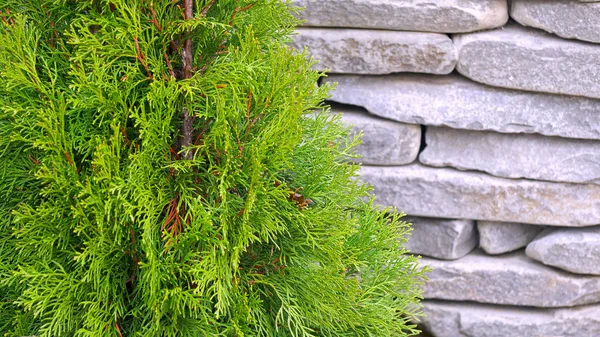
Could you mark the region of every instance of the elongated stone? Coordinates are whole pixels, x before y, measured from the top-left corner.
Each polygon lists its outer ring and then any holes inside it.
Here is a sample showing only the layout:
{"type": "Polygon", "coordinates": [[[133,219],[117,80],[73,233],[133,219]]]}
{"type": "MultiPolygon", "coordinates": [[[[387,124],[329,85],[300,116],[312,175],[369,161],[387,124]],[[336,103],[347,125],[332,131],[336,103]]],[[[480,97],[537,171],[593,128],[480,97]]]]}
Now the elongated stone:
{"type": "Polygon", "coordinates": [[[408,214],[416,216],[456,219],[470,219],[573,227],[592,226],[600,223],[600,186],[590,184],[586,185],[544,182],[500,178],[477,172],[464,172],[447,168],[430,168],[415,163],[408,166],[388,167],[362,166],[361,171],[362,179],[373,185],[377,204],[394,206],[408,214]]]}
{"type": "Polygon", "coordinates": [[[442,261],[424,257],[419,262],[434,269],[427,274],[428,280],[424,287],[424,298],[460,301],[471,301],[483,303],[523,306],[544,307],[566,307],[596,303],[600,302],[600,277],[575,275],[542,265],[528,258],[523,251],[516,252],[500,256],[487,256],[480,251],[476,251],[458,260],[452,261],[442,261]]]}
{"type": "Polygon", "coordinates": [[[407,217],[405,221],[412,223],[413,230],[407,243],[406,247],[412,253],[447,260],[451,260],[461,258],[473,250],[478,244],[478,236],[474,221],[470,220],[447,220],[427,218],[423,218],[407,217]]]}
{"type": "Polygon", "coordinates": [[[522,25],[527,26],[536,27],[565,38],[582,40],[596,43],[600,42],[600,32],[597,27],[600,27],[600,4],[579,3],[575,1],[567,0],[512,0],[510,13],[511,17],[522,25]]]}
{"type": "Polygon", "coordinates": [[[363,110],[352,108],[334,108],[331,112],[338,113],[343,113],[342,121],[349,125],[353,125],[352,133],[355,135],[363,131],[362,143],[355,149],[362,157],[355,160],[365,164],[384,165],[403,165],[411,163],[415,161],[418,155],[421,142],[421,127],[418,125],[410,125],[387,120],[375,116],[371,116],[363,110]]]}
{"type": "Polygon", "coordinates": [[[572,308],[548,309],[524,308],[466,303],[459,303],[439,301],[422,301],[425,315],[421,322],[431,334],[438,337],[507,337],[511,336],[528,337],[584,337],[600,336],[600,305],[591,305],[572,308]]]}
{"type": "Polygon", "coordinates": [[[600,46],[584,42],[572,40],[566,40],[541,31],[513,24],[506,26],[502,29],[468,34],[461,34],[453,36],[453,40],[459,51],[459,61],[456,68],[462,75],[479,82],[494,86],[532,91],[582,96],[594,98],[600,98],[600,63],[596,61],[600,56],[600,46]]]}
{"type": "Polygon", "coordinates": [[[338,82],[337,89],[332,92],[332,101],[364,107],[371,113],[382,117],[410,124],[422,124],[436,126],[446,126],[458,129],[483,130],[491,130],[504,133],[537,133],[571,138],[600,139],[600,100],[570,96],[565,96],[501,89],[479,84],[456,75],[438,76],[407,74],[380,76],[332,75],[325,80],[329,82],[338,82]]]}
{"type": "Polygon", "coordinates": [[[584,274],[600,275],[600,226],[587,228],[569,228],[549,229],[545,231],[537,237],[527,246],[526,253],[530,258],[537,260],[547,265],[553,266],[573,273],[584,274]]]}
{"type": "Polygon", "coordinates": [[[307,8],[299,14],[307,26],[369,28],[395,30],[449,33],[458,32],[468,32],[499,27],[505,24],[508,19],[508,10],[506,0],[438,0],[434,1],[420,0],[296,0],[294,4],[307,8]]]}
{"type": "Polygon", "coordinates": [[[480,238],[480,247],[488,254],[501,254],[513,251],[526,246],[545,228],[544,226],[532,225],[517,223],[491,222],[487,221],[477,221],[477,227],[480,238]]]}
{"type": "Polygon", "coordinates": [[[438,74],[449,74],[454,68],[457,61],[457,52],[451,39],[445,34],[348,29],[298,28],[292,46],[299,50],[307,48],[314,58],[321,61],[314,67],[319,70],[328,69],[333,73],[372,74],[386,74],[394,72],[416,72],[438,74]]]}
{"type": "Polygon", "coordinates": [[[578,140],[529,134],[529,135],[502,134],[493,132],[486,132],[470,131],[431,127],[427,129],[426,140],[427,146],[418,159],[423,163],[430,166],[443,167],[449,166],[463,170],[474,170],[483,171],[496,176],[512,178],[526,178],[561,182],[590,183],[600,184],[600,141],[594,140],[578,140]]]}

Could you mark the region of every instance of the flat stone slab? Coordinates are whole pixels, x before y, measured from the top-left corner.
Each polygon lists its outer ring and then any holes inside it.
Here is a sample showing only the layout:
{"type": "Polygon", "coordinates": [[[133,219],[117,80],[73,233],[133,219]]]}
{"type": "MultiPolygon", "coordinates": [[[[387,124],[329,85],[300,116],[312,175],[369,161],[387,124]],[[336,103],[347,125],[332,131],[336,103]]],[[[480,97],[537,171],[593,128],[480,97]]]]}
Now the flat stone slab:
{"type": "Polygon", "coordinates": [[[442,261],[424,257],[420,260],[420,264],[432,267],[433,271],[427,273],[428,280],[424,287],[424,298],[497,304],[508,305],[542,307],[568,307],[600,302],[600,277],[576,275],[545,266],[528,258],[523,251],[516,252],[500,256],[487,256],[480,251],[476,251],[458,260],[452,261],[442,261]]]}
{"type": "Polygon", "coordinates": [[[501,29],[475,33],[454,35],[453,40],[459,51],[458,72],[467,77],[479,82],[494,86],[532,91],[600,98],[600,61],[600,46],[584,42],[564,39],[535,29],[522,27],[516,24],[510,24],[501,29]]]}
{"type": "Polygon", "coordinates": [[[569,139],[530,134],[504,134],[493,132],[469,131],[446,128],[429,127],[426,132],[426,147],[419,157],[420,162],[429,166],[442,167],[452,167],[464,170],[476,170],[486,172],[499,177],[520,178],[561,182],[586,183],[600,184],[600,142],[592,140],[569,139]]]}
{"type": "Polygon", "coordinates": [[[582,274],[600,275],[600,226],[585,228],[570,228],[548,229],[542,233],[532,242],[527,246],[526,253],[529,257],[545,264],[559,268],[573,273],[582,274]]]}
{"type": "Polygon", "coordinates": [[[412,253],[447,260],[451,260],[461,258],[477,247],[479,241],[474,221],[470,220],[447,220],[428,218],[423,218],[407,217],[404,221],[409,222],[413,224],[413,230],[405,247],[412,253]]]}
{"type": "Polygon", "coordinates": [[[380,76],[332,75],[326,78],[326,82],[338,82],[337,89],[332,92],[332,101],[364,107],[371,113],[382,117],[410,124],[422,124],[436,126],[446,126],[458,129],[483,130],[491,130],[504,133],[539,133],[545,135],[587,139],[600,139],[600,100],[579,97],[534,93],[496,88],[480,84],[456,75],[439,76],[410,74],[380,76]]]}
{"type": "Polygon", "coordinates": [[[328,69],[332,73],[369,74],[387,74],[395,72],[413,72],[439,74],[447,74],[453,71],[457,61],[457,52],[451,39],[444,34],[353,29],[303,28],[298,28],[292,46],[299,50],[307,48],[314,58],[321,61],[314,67],[318,70],[328,69]]]}
{"type": "Polygon", "coordinates": [[[457,219],[470,219],[574,227],[592,226],[600,223],[600,186],[591,184],[569,184],[500,178],[477,172],[464,172],[447,168],[429,168],[416,163],[406,166],[388,167],[362,166],[361,171],[362,179],[373,185],[377,203],[381,205],[394,206],[407,214],[425,217],[457,219]]]}
{"type": "Polygon", "coordinates": [[[403,165],[411,163],[415,161],[418,155],[421,142],[421,127],[418,125],[410,125],[387,120],[374,116],[370,115],[365,111],[360,109],[349,107],[351,108],[336,108],[332,109],[332,113],[342,113],[342,121],[348,125],[353,125],[352,132],[353,136],[363,131],[362,144],[356,147],[356,151],[363,157],[355,159],[355,161],[366,164],[383,165],[403,165]]]}
{"type": "Polygon", "coordinates": [[[516,250],[525,247],[545,228],[544,226],[523,224],[519,223],[492,222],[486,221],[477,221],[477,227],[480,239],[479,246],[488,254],[502,254],[516,250]]]}
{"type": "Polygon", "coordinates": [[[421,0],[295,0],[295,5],[306,8],[299,16],[306,21],[304,26],[368,28],[394,30],[448,33],[461,32],[468,32],[499,27],[505,24],[508,19],[508,10],[506,0],[439,0],[433,1],[421,0]]]}
{"type": "Polygon", "coordinates": [[[569,0],[512,0],[511,5],[510,16],[522,25],[539,28],[562,37],[570,39],[575,39],[592,42],[599,43],[600,39],[600,4],[580,3],[569,0]]]}
{"type": "Polygon", "coordinates": [[[423,310],[426,316],[421,319],[423,325],[432,335],[440,337],[573,337],[587,337],[600,336],[600,305],[592,305],[573,308],[548,309],[525,308],[465,303],[456,303],[440,301],[423,301],[423,310]]]}

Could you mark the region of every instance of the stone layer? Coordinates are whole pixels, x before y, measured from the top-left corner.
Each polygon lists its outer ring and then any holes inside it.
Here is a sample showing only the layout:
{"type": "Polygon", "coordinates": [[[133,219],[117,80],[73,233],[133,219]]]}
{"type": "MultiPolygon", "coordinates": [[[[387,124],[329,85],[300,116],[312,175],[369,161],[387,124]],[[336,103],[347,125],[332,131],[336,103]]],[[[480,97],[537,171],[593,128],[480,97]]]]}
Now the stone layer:
{"type": "Polygon", "coordinates": [[[575,229],[570,228],[548,229],[542,233],[532,242],[527,246],[526,253],[530,258],[537,260],[545,264],[565,270],[573,273],[582,274],[600,275],[600,226],[587,228],[575,229]]]}
{"type": "Polygon", "coordinates": [[[381,76],[330,75],[325,82],[337,82],[337,88],[332,93],[332,101],[364,107],[371,113],[382,117],[410,124],[421,124],[435,126],[445,126],[457,129],[482,130],[491,130],[503,133],[538,133],[551,136],[586,139],[600,139],[600,100],[579,97],[534,93],[496,88],[480,84],[456,75],[439,76],[407,74],[381,76]]]}
{"type": "Polygon", "coordinates": [[[457,61],[457,52],[451,39],[445,34],[348,29],[298,28],[292,46],[300,51],[306,48],[314,58],[320,61],[314,68],[318,70],[328,69],[332,73],[369,74],[387,74],[397,72],[413,72],[437,74],[447,74],[453,71],[457,61]]]}
{"type": "Polygon", "coordinates": [[[418,155],[421,142],[421,127],[418,125],[410,125],[387,120],[370,115],[363,110],[352,108],[333,108],[332,113],[342,113],[342,121],[348,125],[353,125],[352,132],[353,137],[362,132],[362,143],[356,147],[356,151],[362,157],[355,160],[363,164],[382,165],[403,165],[411,163],[415,161],[418,155]]]}
{"type": "Polygon", "coordinates": [[[462,172],[454,169],[442,168],[431,168],[416,164],[406,166],[388,167],[362,166],[361,171],[362,179],[373,185],[377,203],[381,205],[394,206],[408,214],[416,216],[456,219],[469,219],[573,227],[593,226],[600,223],[600,186],[590,184],[586,185],[519,180],[500,178],[477,172],[462,172]]]}
{"type": "Polygon", "coordinates": [[[478,236],[474,221],[470,220],[447,220],[427,218],[421,218],[409,217],[404,220],[413,224],[412,231],[408,241],[405,247],[412,253],[432,257],[445,260],[452,260],[461,258],[478,246],[478,236]]]}
{"type": "Polygon", "coordinates": [[[477,227],[480,238],[479,245],[485,253],[494,255],[507,253],[527,246],[545,227],[544,226],[532,225],[517,223],[492,222],[486,221],[477,221],[477,227]]]}
{"type": "Polygon", "coordinates": [[[525,308],[465,303],[455,303],[440,301],[422,301],[425,316],[422,320],[423,326],[435,336],[444,337],[507,337],[511,336],[528,337],[587,337],[600,336],[600,305],[592,305],[573,308],[555,309],[547,309],[525,308]]]}
{"type": "Polygon", "coordinates": [[[528,258],[523,251],[494,257],[488,256],[478,250],[458,260],[452,261],[442,261],[423,257],[419,262],[434,269],[427,274],[428,280],[424,287],[424,298],[460,301],[470,301],[494,304],[539,307],[568,307],[596,303],[600,303],[600,276],[591,276],[575,275],[542,265],[528,258]]]}
{"type": "Polygon", "coordinates": [[[294,0],[295,5],[307,8],[300,13],[300,17],[306,21],[304,26],[368,28],[394,30],[448,33],[461,32],[468,32],[499,27],[505,24],[508,19],[508,9],[506,0],[439,0],[433,1],[421,0],[294,0]]]}
{"type": "Polygon", "coordinates": [[[600,184],[600,141],[568,139],[530,134],[504,134],[492,132],[483,132],[431,127],[426,132],[426,147],[419,157],[420,162],[428,166],[443,167],[453,167],[462,170],[479,170],[499,177],[516,178],[523,178],[561,182],[586,183],[600,184]]]}
{"type": "Polygon", "coordinates": [[[531,91],[600,98],[600,63],[596,61],[600,56],[600,45],[572,40],[566,40],[538,30],[511,24],[500,29],[475,33],[454,35],[453,40],[459,52],[458,72],[470,79],[493,86],[531,91]]]}
{"type": "Polygon", "coordinates": [[[600,43],[600,8],[600,4],[579,3],[575,1],[567,0],[513,0],[511,3],[510,16],[515,20],[522,25],[538,28],[568,39],[575,39],[592,42],[600,43]]]}

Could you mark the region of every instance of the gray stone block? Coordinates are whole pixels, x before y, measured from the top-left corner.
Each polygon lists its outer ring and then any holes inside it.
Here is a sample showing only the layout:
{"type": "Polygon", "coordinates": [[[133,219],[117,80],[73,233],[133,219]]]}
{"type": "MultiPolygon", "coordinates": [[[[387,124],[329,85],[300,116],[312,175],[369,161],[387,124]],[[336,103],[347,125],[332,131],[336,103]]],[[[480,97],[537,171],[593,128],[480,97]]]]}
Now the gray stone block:
{"type": "Polygon", "coordinates": [[[457,303],[438,301],[422,301],[425,316],[422,320],[423,326],[433,335],[439,337],[591,337],[600,336],[600,305],[592,305],[573,308],[549,309],[524,308],[465,303],[457,303]]]}
{"type": "Polygon", "coordinates": [[[511,17],[522,25],[529,26],[542,29],[548,32],[553,33],[564,38],[581,40],[598,43],[600,39],[600,4],[588,4],[570,0],[512,0],[510,13],[511,17]]]}
{"type": "Polygon", "coordinates": [[[382,165],[403,165],[411,163],[415,161],[418,155],[421,142],[421,127],[418,125],[410,125],[387,120],[378,117],[372,116],[362,110],[354,108],[333,108],[332,113],[342,113],[342,122],[353,126],[352,133],[355,135],[363,131],[362,143],[355,149],[362,157],[355,160],[365,164],[382,165]]]}
{"type": "Polygon", "coordinates": [[[501,254],[513,251],[526,246],[545,228],[544,226],[523,224],[519,223],[492,222],[484,221],[477,221],[477,227],[480,238],[480,247],[488,254],[501,254]]]}
{"type": "Polygon", "coordinates": [[[422,0],[294,0],[295,4],[307,8],[299,14],[307,26],[369,28],[395,30],[449,33],[458,32],[468,32],[499,27],[505,24],[508,19],[508,10],[506,0],[438,0],[434,1],[422,0]]]}
{"type": "Polygon", "coordinates": [[[377,203],[381,205],[394,206],[405,213],[417,216],[456,219],[471,219],[492,221],[511,222],[569,227],[580,227],[600,224],[600,185],[591,185],[558,183],[500,178],[477,172],[464,172],[447,168],[430,168],[415,163],[408,166],[388,167],[362,166],[361,171],[362,179],[373,185],[377,203]]]}
{"type": "Polygon", "coordinates": [[[338,82],[337,89],[332,92],[332,101],[365,107],[370,113],[386,118],[406,123],[449,127],[458,129],[489,130],[505,133],[537,133],[571,138],[600,139],[600,100],[579,97],[534,93],[496,88],[476,83],[456,75],[439,76],[408,74],[377,76],[333,75],[326,78],[326,82],[338,82]]]}
{"type": "Polygon", "coordinates": [[[470,131],[430,127],[426,133],[426,147],[419,157],[420,162],[429,166],[442,167],[448,166],[464,170],[476,170],[486,172],[499,177],[516,178],[525,178],[560,182],[589,183],[600,184],[600,141],[569,139],[529,134],[529,135],[502,134],[493,132],[470,131]]]}
{"type": "Polygon", "coordinates": [[[487,256],[480,251],[476,251],[458,260],[452,261],[443,261],[423,257],[419,263],[433,268],[431,272],[427,273],[428,280],[424,287],[424,298],[459,301],[472,301],[482,303],[523,306],[544,307],[568,307],[596,303],[600,302],[600,277],[570,274],[541,264],[530,259],[521,251],[499,256],[487,256]]]}
{"type": "Polygon", "coordinates": [[[526,253],[530,258],[537,260],[547,265],[553,266],[573,273],[584,274],[600,275],[600,227],[591,227],[589,228],[570,228],[548,229],[542,233],[532,242],[527,246],[526,253]]]}
{"type": "Polygon", "coordinates": [[[321,62],[314,67],[318,70],[328,69],[332,73],[371,74],[387,74],[395,72],[414,72],[438,74],[447,74],[453,71],[457,61],[457,52],[452,41],[447,35],[434,33],[399,32],[375,30],[311,28],[299,28],[292,44],[295,49],[302,50],[306,47],[313,57],[321,62]]]}
{"type": "Polygon", "coordinates": [[[474,221],[470,220],[447,220],[427,218],[421,218],[409,217],[403,220],[412,223],[413,230],[407,243],[406,248],[412,253],[447,260],[451,260],[461,258],[473,250],[478,244],[478,239],[477,232],[474,221]]]}
{"type": "Polygon", "coordinates": [[[566,40],[541,31],[512,24],[496,30],[466,34],[453,35],[453,40],[459,51],[459,60],[456,68],[462,75],[479,82],[494,86],[540,92],[544,92],[600,98],[600,61],[600,46],[575,40],[566,40]]]}

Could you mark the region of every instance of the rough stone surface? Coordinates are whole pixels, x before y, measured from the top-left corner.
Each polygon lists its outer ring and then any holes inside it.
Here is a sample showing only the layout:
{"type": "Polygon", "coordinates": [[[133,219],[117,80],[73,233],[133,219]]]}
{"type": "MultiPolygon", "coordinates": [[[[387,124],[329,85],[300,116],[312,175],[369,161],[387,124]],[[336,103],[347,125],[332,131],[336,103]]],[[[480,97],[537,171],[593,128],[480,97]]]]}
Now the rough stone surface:
{"type": "Polygon", "coordinates": [[[306,47],[315,59],[321,60],[314,68],[321,70],[329,69],[330,73],[372,74],[386,74],[396,72],[416,72],[438,74],[449,74],[454,68],[457,61],[457,52],[452,41],[448,36],[443,34],[350,29],[299,28],[292,44],[295,49],[302,50],[306,47]]]}
{"type": "Polygon", "coordinates": [[[412,223],[413,230],[406,246],[411,253],[447,260],[451,260],[461,258],[473,250],[478,244],[478,238],[474,221],[470,220],[447,220],[427,218],[420,218],[408,217],[405,221],[412,223]]]}
{"type": "Polygon", "coordinates": [[[590,183],[600,184],[600,142],[596,140],[586,140],[568,139],[557,137],[549,137],[531,134],[527,135],[504,134],[489,132],[470,131],[431,127],[427,129],[426,136],[427,148],[420,154],[419,159],[422,163],[430,166],[443,167],[447,166],[465,170],[474,170],[483,171],[496,176],[512,178],[526,178],[561,182],[590,183]]]}
{"type": "Polygon", "coordinates": [[[535,93],[495,88],[473,82],[456,75],[439,76],[408,74],[377,76],[333,75],[327,78],[327,82],[338,82],[337,88],[332,94],[332,101],[365,107],[370,113],[386,118],[412,124],[422,124],[472,130],[492,130],[505,133],[537,133],[571,138],[600,139],[600,100],[578,97],[535,93]]]}
{"type": "Polygon", "coordinates": [[[600,277],[576,275],[545,266],[530,259],[521,251],[499,256],[487,256],[480,251],[476,251],[458,260],[452,261],[442,261],[424,257],[419,262],[434,269],[427,274],[428,280],[424,287],[424,298],[461,301],[473,301],[483,303],[540,307],[566,307],[596,303],[600,302],[600,277]]]}
{"type": "Polygon", "coordinates": [[[361,173],[363,180],[373,185],[377,204],[394,206],[408,214],[416,216],[457,219],[468,219],[575,227],[589,226],[600,224],[600,186],[589,184],[585,185],[518,180],[494,177],[483,173],[473,172],[464,172],[447,168],[431,168],[416,164],[406,166],[388,167],[362,166],[361,173]]]}
{"type": "Polygon", "coordinates": [[[530,258],[537,260],[547,265],[553,266],[574,273],[600,275],[600,226],[575,229],[571,228],[548,229],[540,234],[536,239],[527,246],[526,253],[530,258]]]}
{"type": "Polygon", "coordinates": [[[294,4],[307,8],[299,14],[307,26],[368,28],[395,30],[449,33],[458,32],[468,32],[499,27],[505,24],[508,19],[508,10],[506,0],[371,0],[296,0],[294,4]]]}
{"type": "Polygon", "coordinates": [[[480,247],[488,254],[501,254],[513,251],[526,246],[545,228],[544,226],[515,223],[492,222],[484,221],[477,221],[477,227],[480,237],[480,247]]]}
{"type": "Polygon", "coordinates": [[[363,131],[362,143],[355,149],[362,157],[355,160],[365,164],[382,165],[403,165],[411,163],[415,161],[418,155],[421,142],[421,127],[418,125],[410,125],[387,120],[370,115],[363,110],[352,108],[345,109],[341,108],[334,108],[331,112],[338,113],[342,113],[342,121],[349,125],[353,125],[352,133],[356,134],[363,131]]]}
{"type": "Polygon", "coordinates": [[[569,0],[513,0],[511,3],[511,17],[522,25],[539,28],[562,37],[572,39],[577,39],[596,43],[600,42],[600,12],[600,4],[587,4],[569,0]]]}
{"type": "Polygon", "coordinates": [[[600,56],[600,46],[585,42],[563,39],[541,31],[512,24],[496,30],[466,34],[460,34],[452,37],[459,52],[458,71],[465,76],[476,81],[494,86],[532,91],[584,96],[594,98],[600,98],[600,63],[596,61],[600,56]]]}
{"type": "Polygon", "coordinates": [[[426,316],[421,319],[423,325],[432,335],[440,337],[591,337],[600,336],[600,305],[591,305],[574,308],[554,309],[545,309],[510,307],[465,303],[452,303],[440,301],[423,301],[423,310],[426,316]]]}

